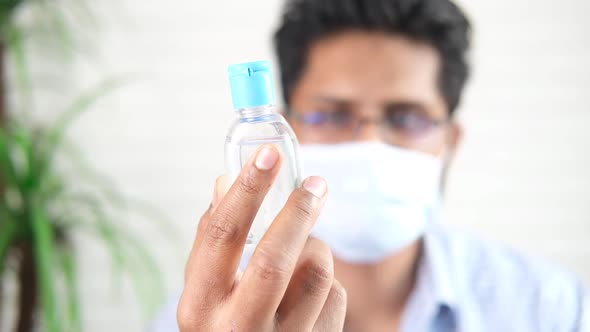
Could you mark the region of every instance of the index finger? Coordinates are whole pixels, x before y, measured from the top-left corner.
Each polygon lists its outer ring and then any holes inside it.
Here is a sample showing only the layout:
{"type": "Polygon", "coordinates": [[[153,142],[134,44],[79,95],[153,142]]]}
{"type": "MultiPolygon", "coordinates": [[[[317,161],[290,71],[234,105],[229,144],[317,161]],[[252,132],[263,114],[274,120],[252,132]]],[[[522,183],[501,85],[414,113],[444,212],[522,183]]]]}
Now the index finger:
{"type": "Polygon", "coordinates": [[[200,245],[194,254],[194,261],[187,278],[196,284],[205,283],[211,292],[216,292],[222,296],[231,290],[237,269],[251,224],[265,196],[277,175],[281,162],[281,157],[277,148],[271,145],[266,145],[259,149],[255,155],[242,170],[239,176],[208,218],[200,245]]]}
{"type": "Polygon", "coordinates": [[[194,258],[196,252],[200,246],[206,229],[208,225],[208,216],[213,214],[219,203],[225,195],[229,189],[228,176],[224,175],[217,178],[215,182],[213,196],[212,201],[209,207],[203,215],[199,221],[195,238],[189,256],[187,263],[185,267],[185,280],[186,280],[191,267],[195,265],[194,258]]]}

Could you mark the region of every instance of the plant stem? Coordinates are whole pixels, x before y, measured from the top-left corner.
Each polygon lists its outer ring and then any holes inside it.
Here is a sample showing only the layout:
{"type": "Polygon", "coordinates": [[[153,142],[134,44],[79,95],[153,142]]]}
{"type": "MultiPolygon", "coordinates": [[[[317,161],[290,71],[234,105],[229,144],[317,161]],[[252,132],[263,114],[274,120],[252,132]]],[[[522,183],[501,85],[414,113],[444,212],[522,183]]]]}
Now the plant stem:
{"type": "Polygon", "coordinates": [[[63,332],[62,321],[59,320],[55,278],[53,265],[55,253],[55,236],[54,231],[43,209],[33,205],[32,208],[31,222],[33,230],[33,244],[37,274],[36,279],[38,289],[39,288],[41,304],[40,306],[43,317],[45,328],[47,332],[63,332]]]}
{"type": "Polygon", "coordinates": [[[1,277],[0,279],[0,327],[4,324],[2,323],[3,307],[3,303],[4,299],[3,294],[3,285],[1,277]]]}
{"type": "MultiPolygon", "coordinates": [[[[6,96],[5,87],[5,62],[4,64],[5,58],[4,59],[5,51],[5,45],[4,41],[0,36],[0,126],[4,126],[4,117],[6,105],[5,94],[6,96]]],[[[1,268],[0,269],[0,326],[2,326],[3,308],[3,303],[4,299],[3,292],[3,288],[1,268]]],[[[4,192],[4,185],[0,179],[0,198],[4,192]]],[[[4,260],[0,256],[0,264],[5,264],[4,260]]]]}
{"type": "Polygon", "coordinates": [[[37,302],[37,275],[32,244],[28,243],[25,243],[20,246],[21,255],[20,266],[18,277],[19,287],[19,316],[18,316],[16,332],[29,332],[33,331],[34,325],[35,310],[37,302]]]}
{"type": "MultiPolygon", "coordinates": [[[[7,111],[6,90],[6,86],[5,82],[6,78],[5,67],[5,54],[6,49],[4,40],[0,38],[0,126],[4,124],[5,119],[7,111]]],[[[1,191],[1,183],[0,185],[0,193],[1,191]]]]}

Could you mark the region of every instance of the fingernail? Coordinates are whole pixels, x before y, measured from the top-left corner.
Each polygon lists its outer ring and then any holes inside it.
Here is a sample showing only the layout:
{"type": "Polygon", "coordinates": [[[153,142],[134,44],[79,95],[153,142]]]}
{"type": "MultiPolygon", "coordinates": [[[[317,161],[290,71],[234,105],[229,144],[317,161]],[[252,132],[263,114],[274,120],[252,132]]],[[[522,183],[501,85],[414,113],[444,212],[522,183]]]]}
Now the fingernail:
{"type": "Polygon", "coordinates": [[[263,170],[269,170],[273,168],[276,164],[279,158],[278,150],[268,147],[263,147],[259,152],[256,158],[255,163],[256,168],[263,170]]]}
{"type": "Polygon", "coordinates": [[[315,196],[320,198],[324,196],[327,190],[327,185],[324,179],[317,177],[314,176],[306,179],[303,184],[304,188],[315,196]]]}

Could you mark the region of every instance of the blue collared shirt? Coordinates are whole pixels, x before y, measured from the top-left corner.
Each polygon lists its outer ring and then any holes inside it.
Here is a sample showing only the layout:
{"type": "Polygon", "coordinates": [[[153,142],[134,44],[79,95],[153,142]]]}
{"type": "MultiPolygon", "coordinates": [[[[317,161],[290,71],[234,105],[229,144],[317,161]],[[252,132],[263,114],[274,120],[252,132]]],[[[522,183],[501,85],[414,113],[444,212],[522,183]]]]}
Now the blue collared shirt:
{"type": "MultiPolygon", "coordinates": [[[[574,276],[550,264],[526,257],[512,250],[487,243],[475,237],[442,224],[432,223],[424,236],[425,251],[420,264],[417,282],[405,309],[401,332],[482,332],[486,331],[501,332],[590,332],[588,302],[585,303],[583,286],[574,276]]],[[[154,323],[152,331],[157,332],[178,331],[175,311],[178,298],[169,304],[154,323]]]]}
{"type": "Polygon", "coordinates": [[[572,275],[548,263],[524,256],[510,249],[488,243],[476,237],[442,224],[432,223],[424,236],[425,251],[419,270],[417,283],[405,310],[402,331],[449,332],[453,331],[468,332],[477,331],[560,332],[589,331],[587,305],[582,284],[572,275]]]}

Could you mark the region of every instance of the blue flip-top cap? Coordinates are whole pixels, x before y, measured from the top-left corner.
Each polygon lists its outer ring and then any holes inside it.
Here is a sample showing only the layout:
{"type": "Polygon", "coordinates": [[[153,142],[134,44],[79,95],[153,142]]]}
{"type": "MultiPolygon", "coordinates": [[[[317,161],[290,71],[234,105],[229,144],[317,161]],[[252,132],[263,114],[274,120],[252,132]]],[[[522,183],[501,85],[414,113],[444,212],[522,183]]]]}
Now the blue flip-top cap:
{"type": "Polygon", "coordinates": [[[274,88],[269,61],[256,61],[252,62],[230,65],[228,69],[233,105],[235,109],[239,109],[274,104],[274,88]]]}

